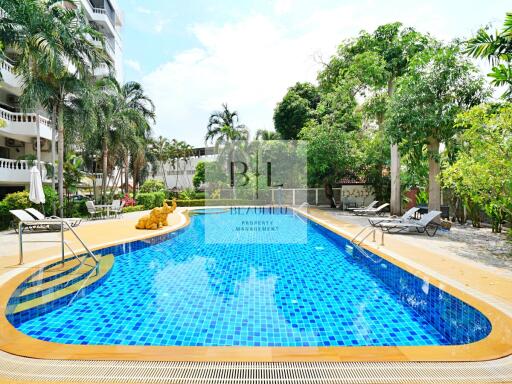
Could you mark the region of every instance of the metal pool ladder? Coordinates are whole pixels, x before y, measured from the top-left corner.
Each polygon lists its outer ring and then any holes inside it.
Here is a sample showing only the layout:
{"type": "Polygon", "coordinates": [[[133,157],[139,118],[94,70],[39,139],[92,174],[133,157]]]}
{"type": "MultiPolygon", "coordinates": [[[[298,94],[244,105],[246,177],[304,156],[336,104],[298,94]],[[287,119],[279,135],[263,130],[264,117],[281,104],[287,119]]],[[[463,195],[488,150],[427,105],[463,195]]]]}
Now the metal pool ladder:
{"type": "Polygon", "coordinates": [[[20,221],[18,225],[19,241],[19,265],[23,264],[24,252],[23,247],[23,243],[61,243],[61,262],[64,263],[65,259],[65,248],[68,248],[76,259],[80,261],[80,267],[85,261],[89,257],[93,259],[95,263],[95,267],[98,267],[99,261],[96,255],[91,251],[69,223],[69,222],[64,219],[47,219],[41,220],[20,221]],[[60,225],[60,240],[30,240],[32,241],[23,240],[23,227],[26,225],[60,225]],[[65,225],[69,229],[74,236],[81,244],[85,250],[87,255],[82,260],[64,239],[64,229],[65,225]]]}
{"type": "MultiPolygon", "coordinates": [[[[374,260],[368,252],[361,245],[370,235],[374,235],[372,241],[376,243],[376,234],[377,228],[370,225],[367,225],[360,230],[351,240],[351,242],[359,251],[363,255],[374,263],[378,263],[379,261],[374,260]],[[361,239],[357,238],[362,235],[361,239]]],[[[385,232],[381,231],[381,241],[380,245],[384,245],[384,233],[385,232]]]]}

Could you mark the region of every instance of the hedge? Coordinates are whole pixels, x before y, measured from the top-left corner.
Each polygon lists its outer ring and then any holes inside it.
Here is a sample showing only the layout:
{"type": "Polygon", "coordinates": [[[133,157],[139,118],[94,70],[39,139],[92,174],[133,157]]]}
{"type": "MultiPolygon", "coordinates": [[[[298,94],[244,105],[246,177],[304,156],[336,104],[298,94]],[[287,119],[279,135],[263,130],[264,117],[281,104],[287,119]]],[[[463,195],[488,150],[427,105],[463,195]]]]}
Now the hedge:
{"type": "Polygon", "coordinates": [[[123,209],[123,213],[136,212],[145,210],[144,206],[142,205],[134,205],[136,206],[132,206],[124,207],[123,209]]]}
{"type": "Polygon", "coordinates": [[[162,191],[158,192],[140,193],[138,193],[136,198],[138,206],[139,205],[143,205],[145,209],[151,209],[155,207],[159,207],[162,206],[164,201],[165,201],[165,193],[162,191]]]}
{"type": "Polygon", "coordinates": [[[0,230],[7,229],[12,219],[11,215],[9,211],[9,207],[7,205],[4,201],[0,201],[0,230]]]}
{"type": "MultiPolygon", "coordinates": [[[[205,206],[207,202],[209,206],[228,206],[249,205],[254,205],[254,201],[248,200],[219,199],[214,200],[208,199],[209,200],[201,199],[193,199],[189,200],[177,200],[176,202],[178,207],[188,207],[205,206]]],[[[167,200],[167,204],[170,205],[172,204],[172,200],[167,200]]]]}

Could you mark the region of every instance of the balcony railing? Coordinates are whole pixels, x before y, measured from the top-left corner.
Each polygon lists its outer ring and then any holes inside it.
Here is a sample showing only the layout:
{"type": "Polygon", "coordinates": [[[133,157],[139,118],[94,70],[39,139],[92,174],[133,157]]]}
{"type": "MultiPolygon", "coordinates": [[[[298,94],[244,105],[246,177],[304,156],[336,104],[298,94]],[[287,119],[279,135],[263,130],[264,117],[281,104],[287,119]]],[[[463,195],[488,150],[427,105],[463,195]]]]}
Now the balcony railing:
{"type": "Polygon", "coordinates": [[[0,128],[0,134],[3,132],[13,135],[17,135],[33,137],[37,137],[37,120],[39,116],[39,132],[40,136],[47,139],[51,139],[51,120],[35,113],[28,113],[28,114],[17,112],[12,112],[2,108],[0,108],[0,119],[3,119],[7,123],[5,127],[0,128]]]}
{"type": "Polygon", "coordinates": [[[102,8],[97,8],[93,7],[93,12],[97,14],[99,14],[106,15],[112,24],[115,30],[115,14],[112,12],[108,12],[106,9],[102,8]]]}
{"type": "Polygon", "coordinates": [[[46,167],[44,162],[21,160],[8,159],[0,158],[0,182],[21,183],[30,183],[30,170],[32,166],[40,164],[42,172],[42,180],[44,181],[48,180],[47,174],[46,167]]]}
{"type": "MultiPolygon", "coordinates": [[[[18,112],[13,112],[0,108],[0,118],[1,118],[9,122],[20,123],[36,123],[38,115],[33,113],[26,114],[18,112]]],[[[39,115],[39,121],[41,125],[51,128],[51,121],[47,118],[39,115]]]]}
{"type": "Polygon", "coordinates": [[[11,73],[13,73],[13,65],[7,61],[6,60],[2,60],[0,63],[0,68],[7,71],[11,73]]]}
{"type": "MultiPolygon", "coordinates": [[[[105,38],[105,49],[112,57],[113,59],[115,55],[115,43],[113,43],[107,38],[105,38]]],[[[99,40],[95,38],[93,38],[93,41],[96,46],[101,46],[101,44],[99,40]]]]}
{"type": "Polygon", "coordinates": [[[14,72],[14,67],[12,64],[5,60],[0,60],[0,69],[2,73],[2,81],[11,86],[17,88],[21,87],[21,82],[20,80],[14,72]]]}

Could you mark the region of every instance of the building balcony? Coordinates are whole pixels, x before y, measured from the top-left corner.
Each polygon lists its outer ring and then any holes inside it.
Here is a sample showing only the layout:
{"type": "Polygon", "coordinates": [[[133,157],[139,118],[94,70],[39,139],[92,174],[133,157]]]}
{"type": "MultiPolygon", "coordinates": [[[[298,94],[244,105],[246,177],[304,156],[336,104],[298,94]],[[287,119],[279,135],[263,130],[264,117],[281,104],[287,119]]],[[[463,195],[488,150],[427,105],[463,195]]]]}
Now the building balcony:
{"type": "Polygon", "coordinates": [[[121,38],[119,34],[118,27],[123,23],[116,10],[109,1],[103,0],[82,0],[81,2],[88,16],[88,18],[96,23],[101,25],[109,31],[112,35],[116,36],[116,41],[121,41],[121,38]]]}
{"type": "Polygon", "coordinates": [[[26,114],[17,112],[12,112],[2,108],[0,108],[0,118],[5,122],[5,126],[0,128],[0,135],[22,141],[27,142],[31,142],[33,138],[38,137],[38,130],[40,138],[51,140],[52,138],[51,123],[49,119],[37,114],[33,113],[26,114]]]}
{"type": "MultiPolygon", "coordinates": [[[[11,184],[30,184],[30,171],[31,167],[38,164],[38,161],[17,160],[0,158],[0,184],[8,185],[11,184]]],[[[44,162],[40,162],[42,173],[42,178],[43,182],[49,182],[52,180],[47,173],[46,167],[44,162]]]]}
{"type": "MultiPolygon", "coordinates": [[[[105,50],[112,60],[115,60],[115,42],[111,41],[110,39],[106,38],[105,41],[105,50]]],[[[101,43],[99,40],[93,39],[93,42],[95,46],[101,47],[101,43]]]]}
{"type": "Polygon", "coordinates": [[[2,77],[3,87],[15,94],[19,96],[21,93],[21,87],[22,83],[18,76],[15,75],[13,69],[13,65],[3,59],[0,63],[0,69],[2,77]]]}

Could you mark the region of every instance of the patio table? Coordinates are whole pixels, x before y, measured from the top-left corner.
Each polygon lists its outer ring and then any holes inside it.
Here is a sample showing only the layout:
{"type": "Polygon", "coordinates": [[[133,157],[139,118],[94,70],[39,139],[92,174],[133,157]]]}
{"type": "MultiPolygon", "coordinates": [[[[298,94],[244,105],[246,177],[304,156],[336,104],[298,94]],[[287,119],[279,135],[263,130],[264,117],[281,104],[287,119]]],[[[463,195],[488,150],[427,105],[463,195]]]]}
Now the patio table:
{"type": "Polygon", "coordinates": [[[102,205],[95,205],[95,207],[104,210],[106,209],[106,212],[108,218],[110,215],[110,209],[112,209],[112,204],[104,204],[102,205]]]}

